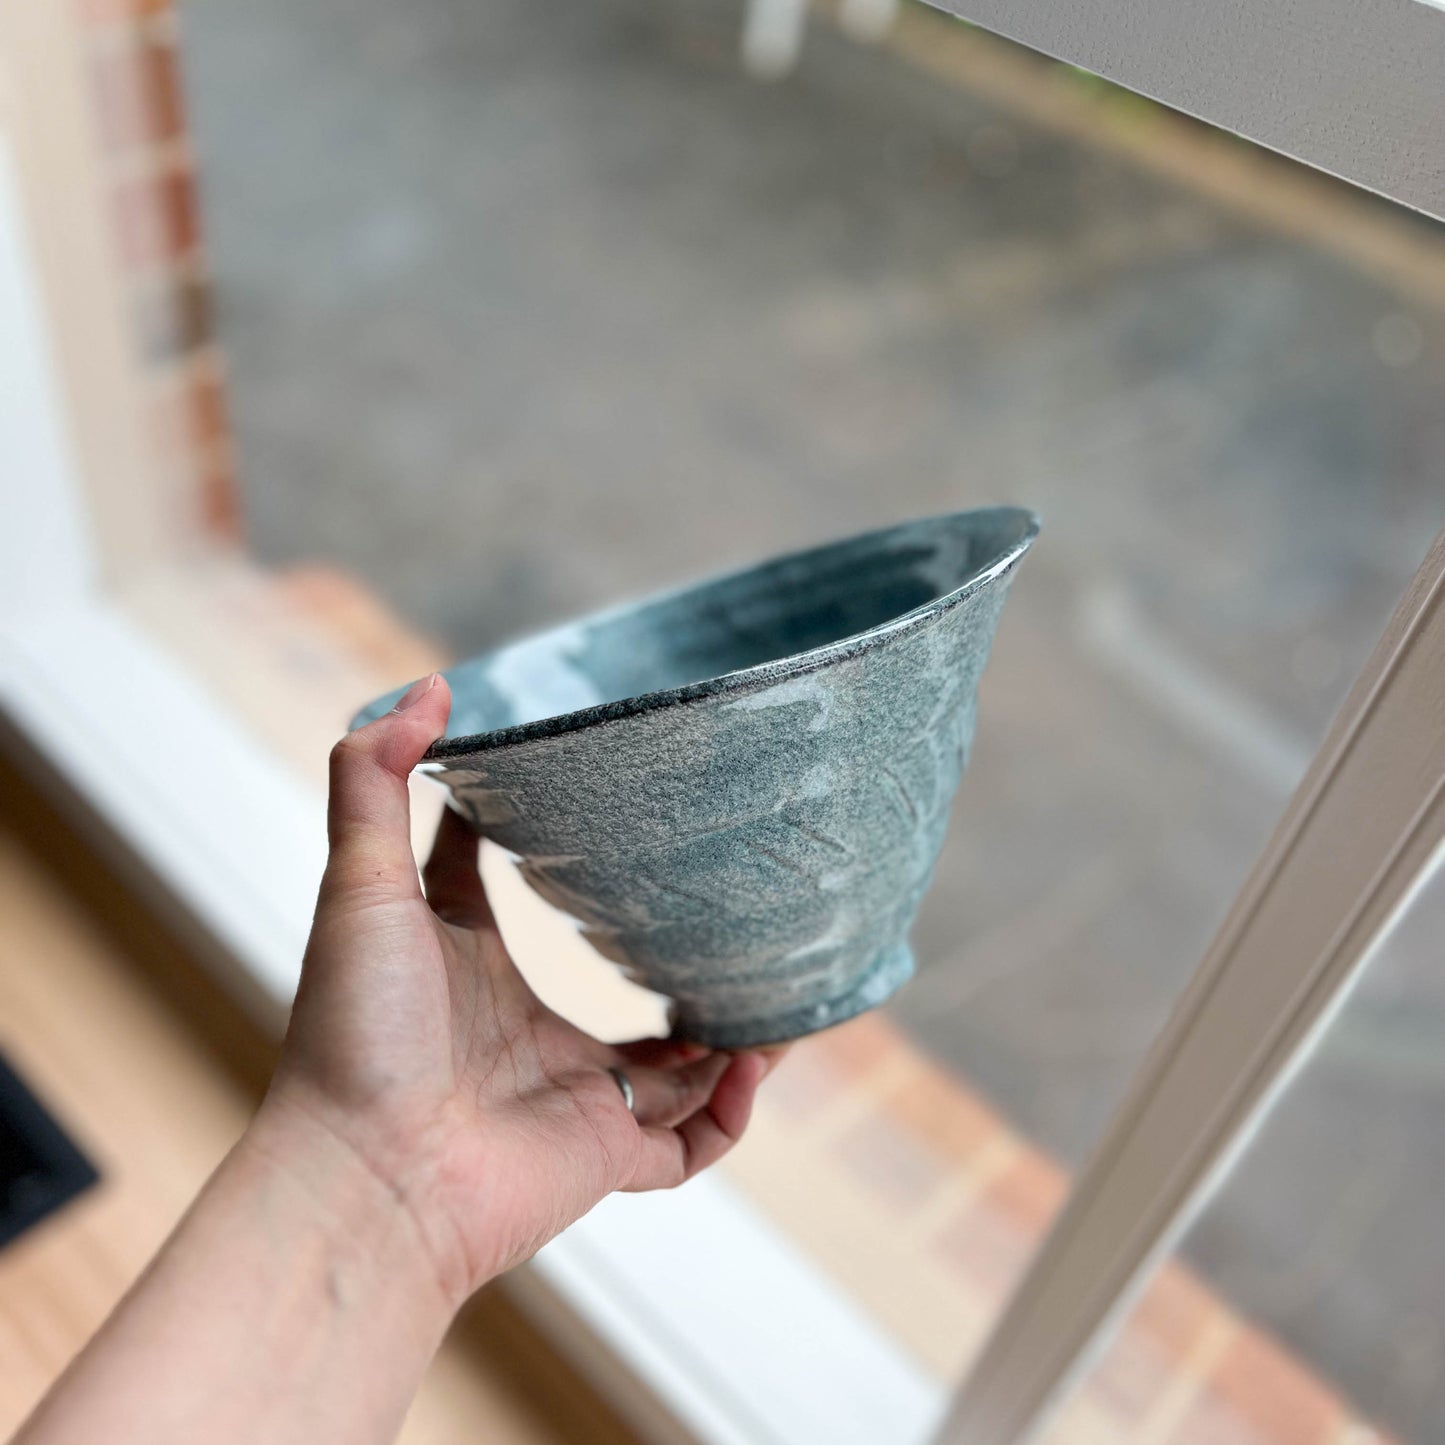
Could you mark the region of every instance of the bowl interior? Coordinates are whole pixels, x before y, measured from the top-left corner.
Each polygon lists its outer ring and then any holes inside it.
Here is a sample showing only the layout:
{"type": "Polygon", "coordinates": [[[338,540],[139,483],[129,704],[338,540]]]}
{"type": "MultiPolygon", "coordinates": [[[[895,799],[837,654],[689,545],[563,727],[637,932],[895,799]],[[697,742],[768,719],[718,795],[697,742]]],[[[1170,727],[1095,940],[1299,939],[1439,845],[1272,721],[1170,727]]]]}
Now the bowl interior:
{"type": "MultiPolygon", "coordinates": [[[[466,662],[446,672],[455,697],[448,739],[518,726],[600,705],[662,692],[813,651],[869,631],[946,596],[1010,560],[1026,547],[1038,525],[1032,513],[1018,508],[991,508],[910,522],[802,552],[560,627],[466,662]]],[[[360,721],[382,714],[396,699],[393,694],[367,707],[360,721]]]]}

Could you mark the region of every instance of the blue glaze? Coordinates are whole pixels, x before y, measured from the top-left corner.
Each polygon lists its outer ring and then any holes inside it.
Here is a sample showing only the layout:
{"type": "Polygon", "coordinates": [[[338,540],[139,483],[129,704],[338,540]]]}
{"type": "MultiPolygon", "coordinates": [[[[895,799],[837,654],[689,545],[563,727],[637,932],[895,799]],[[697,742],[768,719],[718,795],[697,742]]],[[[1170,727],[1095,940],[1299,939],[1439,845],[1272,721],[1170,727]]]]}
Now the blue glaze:
{"type": "MultiPolygon", "coordinates": [[[[1012,570],[1037,535],[1037,518],[1021,508],[992,508],[915,521],[791,556],[571,624],[460,664],[446,673],[455,697],[449,731],[422,763],[452,789],[452,802],[482,834],[519,856],[522,873],[539,893],[580,920],[591,943],[636,979],[674,1000],[676,1034],[718,1047],[737,1048],[789,1039],[839,1022],[887,998],[914,969],[907,933],[930,878],[974,729],[977,687],[1012,570]]],[[[356,726],[386,713],[401,694],[398,689],[358,714],[356,726]]]]}

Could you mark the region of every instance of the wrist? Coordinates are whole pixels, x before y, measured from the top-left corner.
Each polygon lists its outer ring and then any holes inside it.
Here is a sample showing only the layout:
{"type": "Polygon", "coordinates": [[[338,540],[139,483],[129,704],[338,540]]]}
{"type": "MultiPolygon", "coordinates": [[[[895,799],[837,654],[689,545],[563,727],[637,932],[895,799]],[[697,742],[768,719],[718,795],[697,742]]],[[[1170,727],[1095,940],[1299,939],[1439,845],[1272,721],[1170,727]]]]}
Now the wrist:
{"type": "Polygon", "coordinates": [[[232,1166],[259,1181],[277,1211],[325,1247],[328,1292],[335,1298],[373,1301],[408,1318],[422,1334],[434,1333],[438,1342],[467,1296],[456,1269],[424,1226],[406,1184],[378,1169],[364,1151],[316,1112],[291,1097],[269,1095],[233,1153],[232,1166]]]}

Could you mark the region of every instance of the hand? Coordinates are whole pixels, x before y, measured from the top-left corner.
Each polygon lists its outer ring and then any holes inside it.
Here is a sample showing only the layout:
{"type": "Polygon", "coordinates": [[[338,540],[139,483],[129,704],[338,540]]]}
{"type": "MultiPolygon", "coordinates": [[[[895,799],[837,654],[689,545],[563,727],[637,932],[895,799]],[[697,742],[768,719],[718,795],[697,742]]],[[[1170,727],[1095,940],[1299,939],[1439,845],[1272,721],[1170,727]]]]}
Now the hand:
{"type": "Polygon", "coordinates": [[[477,839],[459,815],[447,810],[420,882],[410,846],[408,775],[445,727],[451,700],[446,682],[434,674],[412,686],[393,712],[342,739],[331,756],[330,853],[291,1023],[275,1079],[254,1129],[271,1158],[299,1170],[342,1153],[382,1183],[409,1217],[446,1297],[456,1305],[489,1278],[520,1262],[613,1190],[646,1190],[675,1186],[717,1160],[742,1135],[755,1092],[777,1052],[728,1055],[657,1039],[614,1048],[590,1038],[543,1005],[518,973],[499,935],[477,869],[477,839]],[[635,1117],[625,1103],[610,1067],[624,1069],[634,1088],[635,1117]]]}
{"type": "Polygon", "coordinates": [[[528,1256],[610,1191],[675,1185],[719,1158],[741,1133],[769,1059],[755,1052],[731,1057],[657,1040],[611,1049],[544,1008],[516,971],[497,932],[476,867],[476,839],[456,815],[446,814],[421,885],[410,848],[408,774],[446,725],[448,686],[434,675],[413,686],[393,713],[350,735],[332,753],[330,852],[287,1040],[263,1107],[151,1264],[20,1432],[25,1445],[105,1438],[112,1445],[256,1445],[376,1445],[394,1439],[424,1371],[460,1303],[483,1282],[528,1256]],[[635,1119],[608,1068],[624,1068],[635,1090],[635,1119]]]}

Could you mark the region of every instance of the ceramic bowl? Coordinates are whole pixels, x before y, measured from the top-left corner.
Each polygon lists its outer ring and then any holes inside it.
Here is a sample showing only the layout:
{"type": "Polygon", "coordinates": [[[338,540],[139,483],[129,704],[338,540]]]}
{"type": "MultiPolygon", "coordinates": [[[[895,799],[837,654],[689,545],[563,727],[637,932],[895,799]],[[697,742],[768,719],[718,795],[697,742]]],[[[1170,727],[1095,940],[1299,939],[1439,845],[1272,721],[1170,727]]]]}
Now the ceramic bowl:
{"type": "MultiPolygon", "coordinates": [[[[908,930],[930,878],[974,729],[977,687],[1012,570],[1037,535],[1038,520],[1026,509],[991,508],[914,521],[792,555],[560,627],[463,663],[446,672],[455,699],[448,732],[424,760],[477,831],[513,853],[532,888],[576,918],[598,951],[673,1002],[676,1035],[726,1049],[786,1040],[840,1022],[888,998],[913,972],[908,930]]],[[[358,725],[391,709],[395,692],[363,710],[358,725]]]]}

